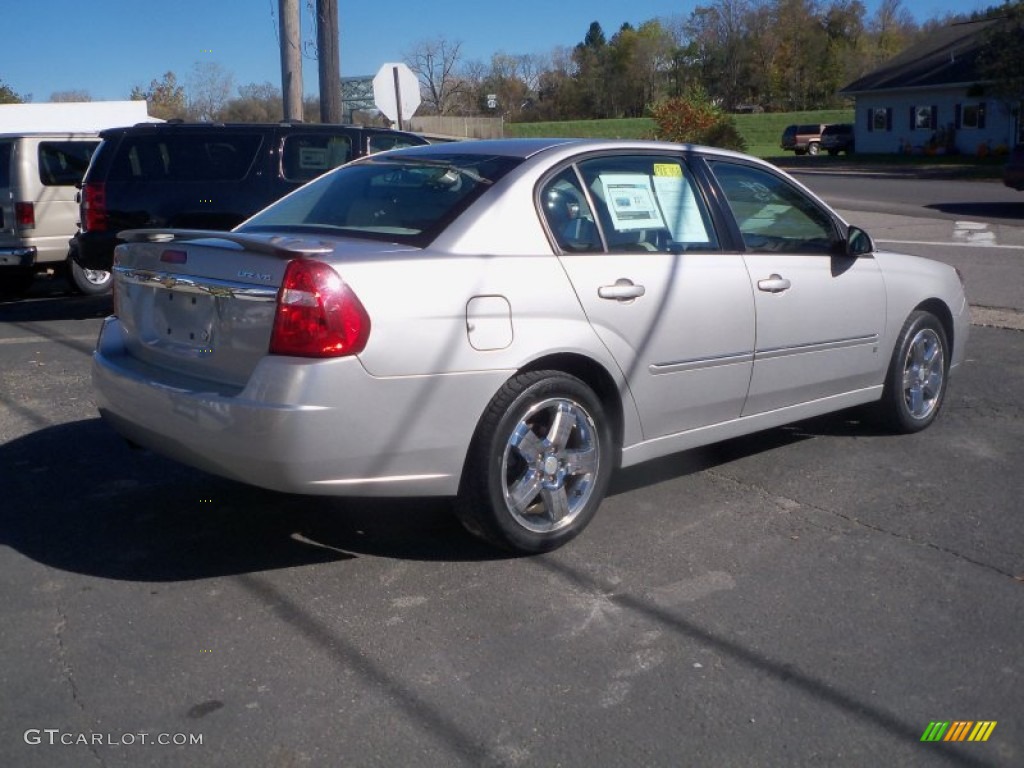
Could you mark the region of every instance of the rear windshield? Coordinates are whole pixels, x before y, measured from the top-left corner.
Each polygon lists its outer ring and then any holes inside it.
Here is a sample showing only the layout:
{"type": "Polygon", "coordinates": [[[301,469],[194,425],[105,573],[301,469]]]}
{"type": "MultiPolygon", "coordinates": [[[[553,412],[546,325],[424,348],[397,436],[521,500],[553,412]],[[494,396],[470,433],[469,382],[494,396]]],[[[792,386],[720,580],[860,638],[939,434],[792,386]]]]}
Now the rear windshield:
{"type": "Polygon", "coordinates": [[[263,137],[255,133],[219,132],[215,134],[193,133],[150,135],[126,135],[122,141],[107,178],[112,181],[239,181],[247,175],[263,142],[263,137]]]}
{"type": "Polygon", "coordinates": [[[275,203],[236,229],[242,232],[316,232],[366,238],[419,246],[426,245],[487,189],[520,163],[520,159],[502,156],[450,154],[422,156],[400,153],[373,156],[327,174],[275,203]]]}
{"type": "Polygon", "coordinates": [[[82,181],[92,155],[99,143],[99,139],[95,141],[44,141],[39,144],[38,153],[38,167],[40,179],[44,186],[75,186],[82,181]]]}

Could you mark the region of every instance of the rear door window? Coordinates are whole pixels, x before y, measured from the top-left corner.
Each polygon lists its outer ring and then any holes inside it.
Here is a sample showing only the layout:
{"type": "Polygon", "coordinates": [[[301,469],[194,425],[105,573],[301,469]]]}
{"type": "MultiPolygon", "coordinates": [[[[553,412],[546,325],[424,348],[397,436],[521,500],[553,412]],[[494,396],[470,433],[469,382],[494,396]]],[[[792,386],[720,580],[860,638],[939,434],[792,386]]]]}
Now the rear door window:
{"type": "Polygon", "coordinates": [[[113,181],[238,181],[248,176],[264,138],[256,133],[184,133],[176,135],[151,135],[125,136],[120,151],[111,168],[109,179],[113,181]]]}
{"type": "Polygon", "coordinates": [[[44,186],[74,186],[80,183],[88,166],[89,161],[100,141],[44,141],[39,144],[38,153],[38,165],[40,180],[44,186]]]}
{"type": "Polygon", "coordinates": [[[612,252],[655,251],[717,250],[718,244],[703,198],[695,186],[682,156],[638,155],[611,155],[587,160],[579,164],[579,171],[593,202],[597,221],[604,233],[607,249],[612,252]]]}
{"type": "Polygon", "coordinates": [[[284,140],[281,158],[281,171],[283,178],[289,181],[304,182],[311,180],[334,168],[347,162],[352,158],[352,140],[348,134],[309,133],[311,134],[289,134],[284,140]]]}

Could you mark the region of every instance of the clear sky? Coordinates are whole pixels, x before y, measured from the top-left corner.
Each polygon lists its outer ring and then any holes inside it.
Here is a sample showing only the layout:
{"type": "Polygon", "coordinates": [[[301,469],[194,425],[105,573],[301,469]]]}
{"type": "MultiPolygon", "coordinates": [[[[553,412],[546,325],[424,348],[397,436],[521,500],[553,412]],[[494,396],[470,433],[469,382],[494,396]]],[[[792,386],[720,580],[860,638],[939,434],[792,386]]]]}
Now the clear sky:
{"type": "MultiPolygon", "coordinates": [[[[276,34],[278,0],[4,0],[3,18],[4,40],[0,50],[0,79],[18,93],[44,103],[54,91],[85,90],[95,99],[127,99],[134,85],[145,87],[171,69],[184,84],[195,62],[215,61],[234,76],[235,85],[266,82],[280,85],[280,61],[276,34]]],[[[493,53],[544,54],[559,46],[572,46],[581,41],[592,21],[599,21],[609,38],[625,21],[636,26],[652,18],[687,17],[701,0],[644,0],[632,3],[615,0],[514,0],[509,4],[488,0],[399,0],[391,2],[339,0],[341,75],[373,75],[383,63],[399,61],[416,42],[439,36],[462,41],[464,59],[488,61],[493,53]]],[[[995,0],[905,0],[903,4],[919,23],[951,12],[966,13],[1000,4],[995,0]]],[[[309,57],[304,60],[304,89],[309,95],[317,93],[317,62],[309,57]]],[[[303,38],[314,35],[309,0],[301,0],[303,38]]],[[[864,0],[870,16],[880,0],[864,0]]]]}

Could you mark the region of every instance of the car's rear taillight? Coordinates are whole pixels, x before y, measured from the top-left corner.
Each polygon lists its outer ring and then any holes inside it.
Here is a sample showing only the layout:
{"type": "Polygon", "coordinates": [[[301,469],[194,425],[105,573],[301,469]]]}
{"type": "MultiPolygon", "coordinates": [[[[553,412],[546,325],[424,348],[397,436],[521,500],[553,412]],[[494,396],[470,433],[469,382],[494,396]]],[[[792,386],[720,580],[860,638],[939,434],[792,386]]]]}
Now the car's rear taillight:
{"type": "Polygon", "coordinates": [[[93,182],[84,184],[82,191],[81,214],[83,231],[105,231],[108,227],[108,217],[105,193],[105,184],[101,182],[93,182]]]}
{"type": "Polygon", "coordinates": [[[15,202],[14,207],[16,227],[20,229],[27,229],[35,227],[35,220],[34,203],[30,202],[15,202]]]}
{"type": "Polygon", "coordinates": [[[329,265],[318,261],[299,259],[288,263],[279,295],[269,351],[273,354],[307,357],[337,357],[357,354],[364,349],[370,332],[370,319],[364,307],[351,289],[329,265]]]}

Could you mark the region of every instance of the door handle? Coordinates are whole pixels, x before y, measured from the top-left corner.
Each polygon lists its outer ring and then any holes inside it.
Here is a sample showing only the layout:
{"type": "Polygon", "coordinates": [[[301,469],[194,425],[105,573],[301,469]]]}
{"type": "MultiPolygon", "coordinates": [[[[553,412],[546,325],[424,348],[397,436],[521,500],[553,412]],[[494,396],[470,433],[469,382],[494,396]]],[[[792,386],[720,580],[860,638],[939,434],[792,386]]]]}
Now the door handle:
{"type": "Polygon", "coordinates": [[[778,274],[772,274],[769,278],[758,281],[758,289],[765,292],[774,293],[779,293],[790,289],[791,285],[790,280],[783,278],[778,274]]]}
{"type": "Polygon", "coordinates": [[[631,280],[624,278],[620,278],[612,285],[600,286],[598,289],[598,294],[600,298],[622,301],[631,301],[644,295],[646,291],[645,286],[634,284],[631,280]]]}

